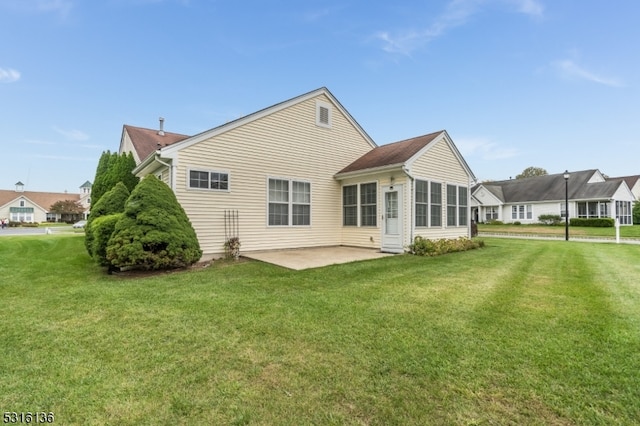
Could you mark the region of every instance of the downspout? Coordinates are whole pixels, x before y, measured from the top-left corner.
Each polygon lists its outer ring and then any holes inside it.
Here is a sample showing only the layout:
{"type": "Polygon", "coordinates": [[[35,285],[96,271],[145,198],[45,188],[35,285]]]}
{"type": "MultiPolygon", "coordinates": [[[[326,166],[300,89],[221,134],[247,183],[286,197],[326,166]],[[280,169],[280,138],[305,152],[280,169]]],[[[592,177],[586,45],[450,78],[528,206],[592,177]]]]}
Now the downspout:
{"type": "Polygon", "coordinates": [[[410,198],[410,237],[409,244],[413,244],[414,238],[415,219],[414,210],[414,204],[415,206],[414,197],[414,186],[415,178],[411,174],[407,168],[403,165],[402,169],[405,174],[410,178],[411,182],[410,189],[411,193],[410,198]]]}
{"type": "Polygon", "coordinates": [[[161,160],[160,161],[160,156],[157,152],[154,160],[163,165],[169,168],[170,175],[169,173],[169,175],[170,185],[169,185],[174,193],[175,193],[175,187],[174,182],[175,184],[174,173],[174,166],[167,163],[161,160]]]}

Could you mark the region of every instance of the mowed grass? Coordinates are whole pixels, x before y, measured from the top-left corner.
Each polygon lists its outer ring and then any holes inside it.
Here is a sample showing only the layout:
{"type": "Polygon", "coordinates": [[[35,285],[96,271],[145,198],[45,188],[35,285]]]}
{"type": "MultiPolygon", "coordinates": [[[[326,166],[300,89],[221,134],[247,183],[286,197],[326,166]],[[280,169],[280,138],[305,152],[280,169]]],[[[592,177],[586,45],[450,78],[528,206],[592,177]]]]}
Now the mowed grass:
{"type": "MultiPolygon", "coordinates": [[[[495,233],[518,234],[531,234],[542,235],[565,236],[565,226],[563,222],[563,225],[553,226],[535,224],[529,225],[522,225],[504,224],[500,225],[486,224],[478,224],[478,229],[480,233],[495,233]]],[[[600,227],[581,227],[569,226],[569,233],[570,237],[593,237],[616,238],[616,231],[615,227],[602,228],[600,227]]],[[[640,238],[640,225],[632,226],[620,226],[620,237],[623,239],[627,238],[636,240],[640,238]]]]}
{"type": "Polygon", "coordinates": [[[420,258],[407,255],[297,272],[258,262],[220,263],[207,268],[138,278],[109,276],[90,262],[80,236],[50,236],[0,238],[0,299],[3,305],[0,326],[0,410],[54,412],[58,424],[296,424],[414,425],[433,424],[638,424],[640,418],[640,246],[552,241],[486,239],[487,248],[433,258],[420,258]]]}

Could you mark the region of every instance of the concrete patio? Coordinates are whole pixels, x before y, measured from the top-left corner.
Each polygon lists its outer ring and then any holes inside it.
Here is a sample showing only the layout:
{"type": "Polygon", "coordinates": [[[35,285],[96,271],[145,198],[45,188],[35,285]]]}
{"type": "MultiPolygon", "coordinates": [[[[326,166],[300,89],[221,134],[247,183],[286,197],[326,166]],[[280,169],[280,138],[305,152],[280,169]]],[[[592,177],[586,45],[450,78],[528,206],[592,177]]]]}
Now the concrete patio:
{"type": "Polygon", "coordinates": [[[374,249],[339,246],[332,246],[330,247],[302,248],[298,249],[277,250],[243,253],[242,256],[252,259],[270,263],[294,270],[300,270],[350,262],[380,258],[394,255],[389,253],[383,253],[374,249]]]}

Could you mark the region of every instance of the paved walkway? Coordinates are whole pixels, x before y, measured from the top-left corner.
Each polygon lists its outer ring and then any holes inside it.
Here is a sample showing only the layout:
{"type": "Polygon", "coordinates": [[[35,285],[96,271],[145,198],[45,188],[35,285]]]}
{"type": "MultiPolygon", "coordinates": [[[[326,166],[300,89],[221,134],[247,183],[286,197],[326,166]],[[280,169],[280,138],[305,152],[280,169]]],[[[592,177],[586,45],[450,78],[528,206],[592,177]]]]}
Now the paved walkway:
{"type": "Polygon", "coordinates": [[[333,246],[331,247],[304,248],[285,250],[273,250],[256,252],[242,253],[244,257],[278,265],[291,269],[298,270],[321,267],[325,266],[379,258],[394,255],[387,253],[383,253],[377,250],[371,249],[340,246],[333,246]]]}

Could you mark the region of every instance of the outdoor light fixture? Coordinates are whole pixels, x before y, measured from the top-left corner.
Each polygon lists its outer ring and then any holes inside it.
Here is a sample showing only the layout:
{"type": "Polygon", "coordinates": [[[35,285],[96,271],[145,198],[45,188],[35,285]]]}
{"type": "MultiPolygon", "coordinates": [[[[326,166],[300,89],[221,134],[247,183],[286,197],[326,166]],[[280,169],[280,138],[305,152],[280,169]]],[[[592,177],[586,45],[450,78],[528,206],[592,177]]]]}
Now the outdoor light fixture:
{"type": "Polygon", "coordinates": [[[568,198],[568,182],[570,175],[568,171],[569,170],[566,170],[563,175],[563,176],[565,180],[565,240],[568,241],[569,239],[569,219],[568,198]]]}

